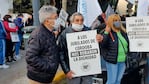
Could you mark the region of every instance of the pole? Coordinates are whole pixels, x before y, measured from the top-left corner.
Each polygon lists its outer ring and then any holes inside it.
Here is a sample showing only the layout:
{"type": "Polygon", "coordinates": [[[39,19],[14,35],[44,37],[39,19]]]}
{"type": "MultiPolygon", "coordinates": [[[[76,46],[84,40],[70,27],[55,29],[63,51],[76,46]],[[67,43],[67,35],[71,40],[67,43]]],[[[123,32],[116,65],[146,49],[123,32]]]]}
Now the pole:
{"type": "Polygon", "coordinates": [[[38,26],[40,24],[39,21],[39,16],[38,12],[40,7],[40,0],[32,0],[33,10],[33,17],[34,21],[33,25],[36,26],[38,26]]]}
{"type": "Polygon", "coordinates": [[[44,0],[44,5],[49,5],[50,4],[50,0],[44,0]]]}
{"type": "Polygon", "coordinates": [[[67,0],[62,0],[62,7],[66,12],[67,8],[67,0]]]}

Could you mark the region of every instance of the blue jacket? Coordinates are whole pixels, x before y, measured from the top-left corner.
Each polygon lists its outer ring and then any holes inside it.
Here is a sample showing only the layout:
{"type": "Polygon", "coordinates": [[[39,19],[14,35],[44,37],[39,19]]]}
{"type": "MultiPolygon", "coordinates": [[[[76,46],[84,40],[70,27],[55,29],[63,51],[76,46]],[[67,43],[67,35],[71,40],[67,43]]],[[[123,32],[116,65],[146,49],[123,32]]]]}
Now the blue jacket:
{"type": "Polygon", "coordinates": [[[22,28],[24,27],[24,23],[23,23],[21,18],[16,18],[14,21],[14,22],[16,25],[17,27],[18,25],[18,34],[23,34],[22,28]]]}
{"type": "Polygon", "coordinates": [[[7,34],[3,25],[3,23],[4,22],[0,21],[0,39],[5,39],[6,38],[6,34],[7,34]]]}
{"type": "MultiPolygon", "coordinates": [[[[101,52],[103,56],[104,59],[108,62],[115,64],[117,63],[118,53],[118,37],[116,32],[111,31],[112,34],[114,38],[114,41],[111,39],[110,34],[103,34],[103,41],[101,43],[101,52]]],[[[121,31],[122,36],[125,38],[129,46],[129,41],[126,33],[125,33],[121,31]]]]}

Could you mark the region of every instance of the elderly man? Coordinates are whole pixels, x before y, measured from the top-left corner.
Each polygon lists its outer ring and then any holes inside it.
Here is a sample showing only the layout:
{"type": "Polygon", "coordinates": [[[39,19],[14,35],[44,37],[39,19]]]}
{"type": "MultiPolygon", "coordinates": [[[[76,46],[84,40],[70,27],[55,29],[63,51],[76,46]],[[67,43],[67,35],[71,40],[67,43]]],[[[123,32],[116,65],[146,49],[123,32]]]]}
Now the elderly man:
{"type": "Polygon", "coordinates": [[[26,51],[26,55],[27,69],[27,75],[29,79],[30,84],[50,84],[52,81],[54,77],[58,67],[59,61],[59,57],[58,48],[56,44],[56,41],[55,36],[53,32],[54,27],[56,19],[57,19],[57,9],[55,7],[51,6],[43,6],[39,11],[39,18],[41,25],[33,31],[29,39],[28,43],[28,47],[26,51]]]}
{"type": "MultiPolygon", "coordinates": [[[[69,33],[84,31],[86,31],[90,29],[88,28],[83,25],[84,19],[82,15],[82,14],[75,12],[77,13],[72,14],[72,16],[70,18],[71,27],[70,25],[68,29],[67,27],[61,34],[58,39],[58,44],[60,48],[60,63],[63,70],[66,75],[67,79],[67,84],[92,84],[92,76],[84,76],[73,78],[73,74],[75,74],[74,72],[70,70],[69,62],[68,51],[67,45],[66,42],[66,34],[69,33]]],[[[102,40],[100,35],[96,36],[98,37],[97,41],[98,41],[102,40]]]]}

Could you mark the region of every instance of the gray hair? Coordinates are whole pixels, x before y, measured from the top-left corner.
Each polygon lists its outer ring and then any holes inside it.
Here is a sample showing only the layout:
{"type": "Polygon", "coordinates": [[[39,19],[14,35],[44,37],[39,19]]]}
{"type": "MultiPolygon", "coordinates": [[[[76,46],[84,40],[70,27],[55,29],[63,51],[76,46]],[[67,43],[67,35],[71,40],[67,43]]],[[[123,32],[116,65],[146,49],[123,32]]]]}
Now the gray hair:
{"type": "Polygon", "coordinates": [[[47,5],[45,5],[41,7],[39,11],[39,19],[40,23],[43,23],[46,19],[50,17],[50,15],[54,14],[52,13],[57,13],[57,8],[56,8],[53,6],[47,5]]]}
{"type": "Polygon", "coordinates": [[[72,14],[69,20],[71,21],[69,22],[73,22],[76,15],[77,16],[82,16],[83,18],[84,20],[84,18],[82,14],[78,12],[76,12],[72,14]]]}

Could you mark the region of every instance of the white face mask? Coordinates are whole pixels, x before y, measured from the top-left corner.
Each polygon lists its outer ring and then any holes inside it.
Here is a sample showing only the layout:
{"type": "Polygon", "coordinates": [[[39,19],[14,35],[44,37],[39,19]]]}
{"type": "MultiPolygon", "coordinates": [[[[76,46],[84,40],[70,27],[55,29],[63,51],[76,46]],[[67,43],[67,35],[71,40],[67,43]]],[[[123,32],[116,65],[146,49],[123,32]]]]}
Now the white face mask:
{"type": "Polygon", "coordinates": [[[13,21],[13,19],[12,18],[8,18],[9,21],[13,21]]]}
{"type": "Polygon", "coordinates": [[[60,26],[60,23],[59,25],[57,18],[54,22],[53,28],[55,28],[53,29],[57,31],[60,26]]]}
{"type": "Polygon", "coordinates": [[[85,25],[81,25],[72,23],[72,29],[74,29],[76,31],[82,31],[82,30],[84,26],[85,25]]]}

